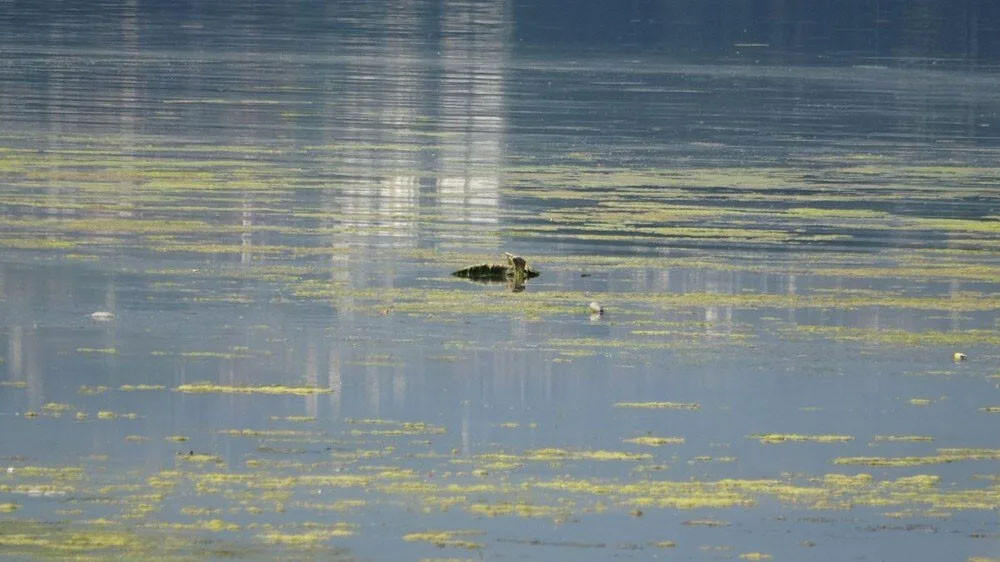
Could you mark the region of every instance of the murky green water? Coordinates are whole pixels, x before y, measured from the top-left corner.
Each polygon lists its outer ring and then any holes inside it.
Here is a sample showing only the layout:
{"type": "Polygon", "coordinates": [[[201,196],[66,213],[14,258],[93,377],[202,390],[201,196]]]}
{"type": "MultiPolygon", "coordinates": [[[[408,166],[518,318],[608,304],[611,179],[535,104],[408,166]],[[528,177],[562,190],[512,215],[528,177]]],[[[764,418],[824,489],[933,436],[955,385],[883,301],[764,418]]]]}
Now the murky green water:
{"type": "Polygon", "coordinates": [[[789,66],[739,58],[681,59],[656,54],[516,48],[509,6],[446,2],[434,9],[408,3],[393,10],[351,5],[295,14],[258,5],[238,18],[199,11],[163,17],[128,2],[109,19],[86,12],[4,19],[0,84],[0,551],[12,557],[424,560],[772,559],[776,560],[991,559],[998,557],[1000,374],[1000,72],[894,59],[847,59],[789,66]],[[457,268],[501,259],[504,251],[518,253],[543,274],[518,291],[503,283],[483,285],[449,276],[457,268]]]}

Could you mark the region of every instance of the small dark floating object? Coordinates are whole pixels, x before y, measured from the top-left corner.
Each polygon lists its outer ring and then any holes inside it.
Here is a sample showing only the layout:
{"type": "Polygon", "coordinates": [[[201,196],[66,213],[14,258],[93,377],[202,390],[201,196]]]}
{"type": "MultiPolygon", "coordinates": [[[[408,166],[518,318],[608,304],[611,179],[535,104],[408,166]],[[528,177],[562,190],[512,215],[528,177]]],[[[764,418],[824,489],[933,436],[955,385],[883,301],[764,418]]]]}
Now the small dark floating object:
{"type": "Polygon", "coordinates": [[[523,280],[539,276],[540,274],[527,265],[523,257],[505,253],[507,264],[483,264],[470,266],[451,273],[455,276],[480,281],[496,281],[523,280]]]}

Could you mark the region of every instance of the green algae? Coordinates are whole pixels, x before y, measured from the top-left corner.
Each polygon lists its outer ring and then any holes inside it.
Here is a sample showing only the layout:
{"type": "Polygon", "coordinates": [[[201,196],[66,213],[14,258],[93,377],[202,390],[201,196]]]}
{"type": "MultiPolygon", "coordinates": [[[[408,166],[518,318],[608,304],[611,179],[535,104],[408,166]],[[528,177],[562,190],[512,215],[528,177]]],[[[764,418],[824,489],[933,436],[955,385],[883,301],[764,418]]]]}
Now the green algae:
{"type": "Polygon", "coordinates": [[[45,237],[43,238],[0,238],[0,247],[18,250],[68,250],[76,248],[78,241],[45,237]]]}
{"type": "Polygon", "coordinates": [[[98,354],[115,355],[118,353],[117,349],[113,347],[101,348],[79,347],[75,350],[80,353],[89,353],[98,354]]]}
{"type": "Polygon", "coordinates": [[[45,413],[58,415],[66,412],[73,408],[70,404],[62,403],[50,402],[43,405],[41,409],[45,413]]]}
{"type": "MultiPolygon", "coordinates": [[[[594,299],[583,291],[540,291],[513,293],[499,291],[479,292],[452,290],[405,288],[376,291],[368,289],[346,289],[340,284],[325,285],[314,283],[307,288],[304,284],[295,289],[296,296],[304,298],[342,298],[349,296],[370,301],[368,309],[374,314],[390,305],[395,313],[433,317],[441,316],[484,317],[515,315],[533,317],[577,314],[582,304],[594,299]]],[[[902,296],[891,293],[833,294],[797,294],[692,292],[688,293],[617,293],[613,302],[619,307],[652,307],[664,309],[719,307],[745,309],[769,308],[782,309],[848,309],[882,307],[922,310],[985,311],[1000,309],[1000,299],[996,295],[977,293],[964,293],[946,297],[902,296]]],[[[998,337],[984,330],[965,332],[975,341],[993,342],[998,337]]],[[[631,345],[653,347],[659,342],[630,342],[631,345]]],[[[691,333],[691,337],[706,338],[704,334],[691,333]]]]}
{"type": "Polygon", "coordinates": [[[845,435],[813,435],[768,433],[770,434],[757,434],[748,436],[757,440],[764,444],[769,444],[789,442],[837,443],[848,442],[854,440],[853,436],[845,435]]]}
{"type": "Polygon", "coordinates": [[[995,460],[1000,459],[1000,449],[945,448],[937,449],[937,454],[924,456],[894,457],[869,457],[865,456],[853,457],[838,457],[832,460],[834,464],[843,465],[858,465],[888,467],[907,467],[950,463],[973,460],[995,460]]]}
{"type": "Polygon", "coordinates": [[[144,544],[137,536],[121,532],[89,529],[85,532],[53,532],[40,524],[25,523],[19,526],[29,532],[6,532],[11,525],[3,525],[0,531],[0,545],[11,554],[37,555],[43,557],[56,556],[67,556],[75,554],[97,553],[122,550],[136,550],[140,548],[147,551],[152,551],[152,545],[144,544]]]}
{"type": "Polygon", "coordinates": [[[890,216],[888,212],[863,209],[820,208],[813,208],[801,207],[799,208],[792,208],[784,210],[784,213],[792,216],[812,218],[833,219],[884,219],[890,216]]]}
{"type": "Polygon", "coordinates": [[[652,446],[656,447],[664,445],[683,444],[686,440],[682,437],[664,437],[642,436],[641,437],[629,438],[623,440],[624,442],[648,446],[652,446]]]}
{"type": "Polygon", "coordinates": [[[620,408],[647,409],[667,409],[690,410],[700,410],[700,405],[696,403],[670,402],[616,402],[613,407],[620,408]]]}
{"type": "Polygon", "coordinates": [[[181,508],[180,512],[185,515],[192,516],[203,516],[215,514],[219,513],[222,510],[193,506],[186,506],[181,508]]]}
{"type": "Polygon", "coordinates": [[[106,386],[81,386],[77,391],[78,394],[85,395],[94,395],[104,393],[110,389],[106,386]]]}
{"type": "Polygon", "coordinates": [[[274,530],[256,535],[256,539],[267,544],[284,545],[298,547],[311,547],[337,537],[348,537],[355,534],[355,526],[342,522],[338,522],[331,525],[325,525],[295,533],[274,530]]]}
{"type": "Polygon", "coordinates": [[[202,520],[192,523],[165,523],[154,525],[147,525],[147,528],[151,527],[154,528],[172,531],[198,531],[221,532],[236,532],[241,530],[241,526],[237,524],[219,519],[211,519],[209,520],[202,520]]]}
{"type": "MultiPolygon", "coordinates": [[[[537,450],[490,459],[473,455],[470,465],[456,464],[462,475],[437,469],[433,479],[422,477],[421,472],[405,472],[404,468],[414,462],[403,449],[407,445],[399,441],[400,451],[372,448],[368,453],[361,449],[365,440],[380,441],[387,431],[396,431],[399,426],[373,425],[374,431],[351,434],[350,428],[344,433],[358,440],[348,451],[335,451],[329,455],[330,463],[259,463],[253,472],[259,477],[241,476],[228,480],[220,476],[200,478],[183,472],[207,469],[178,460],[178,473],[166,472],[150,479],[149,487],[164,486],[169,498],[188,498],[200,493],[239,513],[253,515],[258,522],[278,512],[277,502],[306,509],[293,498],[305,497],[326,482],[311,478],[296,478],[304,473],[359,470],[353,465],[360,458],[379,458],[379,462],[401,465],[391,471],[344,475],[358,478],[338,481],[352,493],[365,494],[374,509],[390,510],[403,505],[417,513],[425,509],[455,509],[478,516],[569,518],[597,509],[598,503],[615,513],[625,514],[636,510],[705,508],[720,509],[748,509],[762,501],[780,501],[799,507],[828,510],[867,506],[881,509],[884,504],[922,512],[958,505],[958,509],[995,509],[998,504],[995,492],[975,494],[980,490],[954,490],[955,484],[946,483],[939,489],[931,476],[921,480],[883,480],[855,475],[792,476],[766,481],[686,481],[685,476],[678,482],[651,487],[632,486],[637,472],[621,478],[591,479],[583,483],[546,486],[558,482],[539,465],[530,466],[531,477],[523,477],[519,468],[530,462],[548,462],[554,467],[563,467],[567,455],[554,461],[552,453],[533,456],[537,450]],[[297,495],[263,500],[266,492],[293,492],[297,495]],[[473,488],[462,479],[482,479],[487,486],[473,488]]],[[[580,226],[589,234],[601,234],[601,230],[622,225],[619,217],[631,213],[670,222],[662,232],[644,232],[637,230],[649,225],[638,224],[619,238],[634,243],[666,237],[705,242],[719,241],[744,243],[751,247],[766,247],[779,239],[776,233],[782,233],[786,241],[804,240],[805,236],[795,230],[801,227],[825,223],[838,227],[849,224],[869,233],[885,232],[880,213],[906,230],[920,226],[917,221],[909,222],[895,214],[891,207],[874,207],[877,211],[827,211],[822,205],[839,200],[834,192],[810,194],[807,198],[791,199],[792,208],[780,199],[788,196],[784,188],[805,185],[820,188],[820,181],[796,174],[793,168],[769,170],[743,181],[738,168],[712,178],[709,170],[693,171],[644,170],[629,178],[629,170],[615,171],[609,176],[598,177],[600,172],[591,168],[584,176],[582,183],[632,181],[674,185],[677,189],[656,190],[664,193],[654,195],[658,200],[645,207],[611,206],[575,216],[563,215],[551,224],[557,234],[566,227],[580,226]],[[771,207],[766,213],[747,208],[730,196],[718,197],[707,191],[705,197],[725,207],[713,211],[710,205],[685,207],[680,198],[690,198],[695,189],[717,185],[736,188],[752,202],[771,207]],[[663,216],[655,216],[655,205],[675,197],[678,203],[664,207],[663,216]],[[716,218],[716,222],[699,227],[693,221],[716,218]],[[610,220],[599,221],[601,212],[618,214],[610,220]],[[748,223],[759,219],[763,222],[758,227],[748,223]],[[789,223],[773,223],[771,216],[789,223]],[[763,190],[775,193],[761,195],[763,190]]],[[[884,254],[878,256],[881,264],[896,262],[897,266],[872,265],[873,261],[850,261],[838,256],[818,265],[794,258],[770,263],[749,259],[740,262],[730,254],[708,252],[707,257],[628,259],[589,255],[585,251],[566,256],[552,256],[552,263],[545,265],[563,275],[575,275],[582,271],[602,273],[643,268],[662,271],[672,268],[689,268],[698,273],[705,271],[744,271],[756,274],[801,274],[851,279],[872,278],[890,278],[899,285],[908,280],[975,280],[993,282],[999,277],[996,266],[960,262],[966,259],[990,259],[988,255],[977,255],[970,252],[945,255],[914,248],[913,253],[927,258],[928,263],[919,263],[884,254]]],[[[207,251],[196,252],[201,270],[197,275],[175,274],[192,279],[263,279],[302,289],[294,298],[330,299],[339,309],[354,309],[374,315],[388,305],[400,316],[419,316],[441,321],[469,318],[472,314],[461,306],[461,299],[470,295],[459,292],[441,297],[445,305],[420,303],[422,287],[374,291],[354,288],[351,281],[326,281],[331,271],[329,267],[308,268],[304,271],[266,273],[266,262],[248,265],[242,274],[236,268],[208,262],[219,255],[238,251],[236,245],[208,238],[209,242],[195,248],[207,251]],[[397,308],[393,299],[413,299],[397,308]]],[[[905,290],[852,292],[845,291],[773,297],[754,293],[729,295],[706,292],[700,293],[659,296],[626,292],[614,303],[617,321],[626,315],[639,314],[655,308],[655,314],[680,308],[711,308],[733,306],[737,308],[776,308],[788,310],[807,308],[840,311],[848,308],[871,307],[892,312],[912,309],[925,310],[937,307],[941,310],[992,311],[996,309],[988,290],[980,294],[962,294],[952,302],[949,297],[932,297],[909,301],[905,290]]],[[[128,239],[133,248],[159,247],[162,251],[183,252],[184,239],[149,239],[157,234],[175,234],[182,225],[167,219],[159,226],[155,219],[146,224],[133,224],[123,221],[46,225],[60,238],[67,235],[69,226],[80,230],[73,243],[101,249],[128,239]],[[107,236],[102,239],[98,227],[106,229],[107,236]]],[[[543,290],[537,295],[518,295],[520,300],[484,300],[476,304],[478,312],[493,318],[507,316],[532,320],[544,317],[571,316],[578,307],[577,298],[589,303],[590,295],[582,292],[567,293],[543,290]]],[[[209,189],[236,191],[237,183],[218,174],[212,180],[217,186],[209,186],[209,175],[157,174],[153,163],[113,158],[99,165],[121,167],[127,162],[147,169],[141,174],[119,174],[121,178],[138,177],[149,184],[138,187],[137,191],[171,193],[168,183],[179,179],[176,191],[209,189]]],[[[216,228],[209,213],[227,213],[233,210],[232,202],[205,200],[206,204],[199,209],[170,204],[158,195],[154,198],[140,199],[136,209],[150,217],[149,211],[194,212],[199,225],[189,225],[197,236],[213,237],[217,234],[236,234],[236,229],[216,228]]],[[[241,531],[263,543],[288,546],[323,543],[294,535],[308,535],[311,530],[290,526],[283,528],[249,527],[241,531]],[[272,533],[289,538],[271,543],[261,538],[272,533]]],[[[111,174],[64,175],[66,180],[85,179],[87,191],[101,195],[93,199],[75,198],[83,209],[93,210],[124,208],[117,202],[103,203],[104,194],[123,191],[125,186],[97,185],[99,181],[110,179],[111,174]]],[[[614,340],[596,337],[584,344],[584,339],[566,339],[564,345],[580,348],[560,350],[567,356],[578,354],[591,356],[635,351],[614,340]]],[[[924,223],[923,227],[945,231],[960,245],[972,239],[989,241],[990,229],[965,224],[948,222],[943,224],[924,223]]],[[[570,180],[565,191],[584,206],[608,193],[614,198],[643,196],[646,190],[622,191],[621,195],[613,193],[614,187],[589,193],[573,187],[583,184],[572,183],[575,170],[567,169],[563,175],[570,180]]],[[[218,435],[266,440],[301,440],[324,439],[324,435],[279,435],[266,430],[224,430],[221,434],[210,433],[213,440],[218,435]]],[[[893,182],[894,165],[877,168],[832,171],[832,175],[819,174],[823,182],[833,179],[866,175],[893,182]]],[[[299,239],[287,245],[262,246],[264,252],[249,251],[254,260],[280,259],[282,255],[307,256],[308,252],[296,253],[296,243],[314,243],[314,239],[299,239]]],[[[669,338],[700,337],[683,335],[684,329],[673,326],[654,326],[649,330],[634,330],[636,336],[669,338]]],[[[971,176],[971,172],[903,170],[926,186],[930,177],[971,176]]],[[[272,204],[267,207],[255,206],[255,212],[284,213],[272,215],[274,222],[305,215],[272,204]]],[[[270,186],[276,190],[297,189],[301,184],[293,177],[287,186],[280,185],[283,169],[276,169],[270,186]]],[[[207,520],[161,531],[196,532],[195,526],[201,524],[224,528],[223,520],[207,520]]],[[[260,194],[270,185],[263,179],[250,177],[255,180],[247,183],[246,193],[260,194]]],[[[873,200],[883,201],[904,197],[896,186],[891,191],[874,195],[873,200]]],[[[519,169],[514,174],[523,174],[525,183],[552,183],[558,174],[538,180],[519,169]]],[[[319,212],[320,220],[342,221],[342,212],[319,212]]],[[[901,330],[888,336],[902,340],[921,333],[901,330]]],[[[925,340],[914,339],[901,345],[924,345],[936,336],[917,335],[925,340]]],[[[266,163],[243,166],[223,162],[215,165],[258,169],[272,164],[266,163]]],[[[298,232],[247,228],[246,232],[279,232],[292,235],[298,232]]],[[[194,549],[195,553],[210,557],[210,545],[194,549]]],[[[22,231],[40,227],[14,223],[11,228],[22,231]]],[[[151,518],[168,516],[136,508],[135,513],[145,513],[151,518]]],[[[525,197],[549,197],[548,193],[525,191],[525,197]]],[[[985,331],[977,335],[984,344],[993,343],[985,331]]],[[[865,335],[855,340],[879,343],[879,339],[865,335]]],[[[64,249],[53,247],[46,250],[65,257],[64,249]]],[[[634,459],[615,457],[608,461],[632,463],[634,459]]],[[[392,253],[388,259],[407,254],[407,248],[392,253]]],[[[336,250],[350,260],[358,259],[358,255],[336,250]]],[[[154,279],[171,274],[147,273],[147,278],[154,279]]],[[[647,471],[642,478],[659,478],[659,474],[647,471]]],[[[441,260],[435,255],[429,260],[436,268],[441,260]]],[[[212,146],[192,147],[180,149],[211,150],[212,146]]],[[[568,459],[574,461],[597,460],[581,456],[568,459]]],[[[666,344],[642,349],[667,349],[671,344],[666,344]]],[[[432,285],[438,281],[421,279],[421,285],[432,285]]],[[[435,456],[418,457],[432,463],[435,456]]],[[[469,349],[474,348],[476,342],[465,342],[469,349]]],[[[366,213],[362,221],[378,215],[366,213]]],[[[246,351],[228,350],[233,356],[246,351]]],[[[26,154],[23,166],[31,165],[26,154]]],[[[956,453],[938,453],[942,458],[956,453]]],[[[119,552],[102,552],[109,557],[119,552]]],[[[637,441],[636,445],[654,445],[637,441]]],[[[426,221],[414,222],[425,227],[426,221]]],[[[196,517],[212,516],[206,512],[196,517]]],[[[242,302],[235,296],[231,302],[242,302]]],[[[577,451],[562,449],[574,455],[577,451]]],[[[188,289],[198,290],[193,283],[188,289]]],[[[385,218],[400,218],[386,214],[385,218]]],[[[699,459],[711,458],[700,454],[699,459]]],[[[375,232],[371,229],[356,232],[375,232]]]]}
{"type": "MultiPolygon", "coordinates": [[[[355,467],[355,473],[323,474],[331,465],[319,463],[313,465],[289,464],[297,473],[283,476],[267,472],[213,472],[165,471],[148,480],[150,488],[162,490],[156,501],[192,490],[243,506],[238,509],[259,515],[272,512],[282,513],[285,506],[321,512],[346,512],[387,501],[391,504],[403,498],[423,510],[461,509],[464,513],[484,517],[544,518],[562,522],[585,512],[602,513],[609,507],[623,513],[656,509],[748,509],[767,499],[813,509],[844,509],[848,506],[918,506],[927,511],[967,509],[993,509],[1000,504],[1000,491],[944,488],[936,475],[919,475],[883,480],[864,474],[854,475],[830,474],[814,477],[788,475],[780,479],[665,480],[577,478],[534,474],[526,479],[470,482],[460,473],[441,472],[432,479],[404,466],[355,467]],[[366,499],[337,499],[323,504],[297,494],[320,489],[348,489],[366,495],[366,499]]],[[[614,452],[558,449],[532,449],[511,457],[524,462],[606,461],[633,462],[635,457],[614,452]]],[[[253,531],[258,541],[274,545],[312,547],[342,534],[329,535],[329,528],[270,528],[253,531]]],[[[200,524],[206,531],[236,532],[226,521],[158,524],[163,531],[197,531],[200,524]]],[[[998,459],[995,449],[939,449],[939,455],[967,458],[998,459]]],[[[153,518],[158,506],[150,501],[138,498],[128,513],[153,518]]],[[[414,542],[471,541],[460,534],[449,537],[411,538],[414,542]]],[[[190,504],[184,514],[195,517],[211,517],[215,513],[190,504]]],[[[57,476],[64,467],[38,467],[34,477],[57,476]]],[[[182,469],[188,459],[199,455],[183,453],[177,456],[182,469]]],[[[485,454],[471,460],[476,464],[496,460],[485,454]]],[[[216,457],[204,455],[207,466],[218,462],[216,457]]],[[[138,488],[129,488],[136,498],[145,497],[138,488]]],[[[65,474],[83,474],[77,466],[65,474]]],[[[354,527],[341,527],[340,531],[355,532],[354,527]]],[[[707,524],[701,519],[690,524],[707,524]]]]}
{"type": "Polygon", "coordinates": [[[295,507],[303,509],[324,512],[345,512],[358,510],[368,505],[368,501],[361,499],[345,499],[327,503],[322,503],[302,501],[291,504],[295,507]]]}
{"type": "Polygon", "coordinates": [[[178,392],[202,394],[207,393],[236,394],[294,395],[305,396],[319,394],[327,394],[333,392],[333,389],[317,387],[295,387],[282,385],[240,386],[217,385],[208,383],[182,384],[173,389],[178,392]]]}
{"type": "MultiPolygon", "coordinates": [[[[86,521],[68,521],[48,522],[28,520],[7,520],[0,522],[0,544],[6,556],[23,557],[30,559],[78,560],[133,559],[155,558],[165,560],[181,560],[212,556],[224,556],[228,553],[244,556],[254,556],[253,551],[237,545],[206,540],[197,540],[172,533],[162,533],[148,525],[142,525],[138,528],[118,522],[104,519],[94,519],[86,521]]],[[[206,529],[213,530],[213,522],[205,522],[206,529]]]]}
{"type": "Polygon", "coordinates": [[[304,441],[315,440],[324,434],[317,431],[293,430],[282,430],[274,429],[266,430],[244,429],[226,429],[224,430],[217,430],[219,434],[236,437],[242,437],[275,440],[299,440],[304,441]]]}
{"type": "Polygon", "coordinates": [[[632,461],[647,460],[653,457],[648,454],[640,454],[617,451],[599,450],[570,450],[558,448],[546,448],[540,449],[526,450],[522,456],[523,460],[538,461],[589,460],[602,461],[632,461]]]}
{"type": "Polygon", "coordinates": [[[219,465],[224,464],[224,460],[220,456],[200,453],[194,453],[193,451],[186,454],[181,453],[176,456],[181,462],[196,464],[215,464],[219,465]]]}
{"type": "Polygon", "coordinates": [[[568,506],[564,505],[555,506],[531,504],[524,502],[500,502],[498,503],[468,503],[462,508],[468,513],[476,516],[497,517],[511,516],[525,518],[546,518],[560,520],[566,520],[572,511],[568,506]]]}
{"type": "Polygon", "coordinates": [[[373,419],[352,419],[348,418],[346,422],[353,425],[368,425],[377,426],[377,429],[369,429],[365,430],[355,429],[350,430],[349,434],[355,436],[362,436],[366,435],[377,436],[390,436],[413,435],[427,434],[438,435],[446,433],[446,428],[437,426],[421,422],[398,422],[389,420],[373,419]]]}
{"type": "Polygon", "coordinates": [[[125,392],[141,391],[164,390],[167,388],[163,385],[151,385],[145,384],[131,385],[128,384],[119,386],[118,390],[125,392]]]}
{"type": "Polygon", "coordinates": [[[431,531],[408,533],[402,537],[404,541],[413,542],[424,542],[429,543],[440,548],[459,548],[471,550],[478,550],[483,548],[483,544],[468,540],[461,537],[475,536],[483,533],[481,531],[461,530],[439,530],[435,531],[431,531]]]}
{"type": "Polygon", "coordinates": [[[682,523],[687,526],[719,527],[726,527],[730,526],[730,523],[725,521],[714,519],[698,519],[694,520],[689,520],[682,523]]]}
{"type": "Polygon", "coordinates": [[[269,419],[273,421],[285,421],[299,423],[306,423],[318,421],[315,416],[270,416],[269,419]]]}
{"type": "Polygon", "coordinates": [[[991,330],[959,330],[947,332],[939,331],[928,331],[916,332],[901,330],[890,330],[821,326],[803,326],[794,328],[801,333],[814,334],[842,341],[855,341],[898,346],[918,346],[937,345],[946,346],[979,344],[1000,345],[1000,335],[991,330]]]}

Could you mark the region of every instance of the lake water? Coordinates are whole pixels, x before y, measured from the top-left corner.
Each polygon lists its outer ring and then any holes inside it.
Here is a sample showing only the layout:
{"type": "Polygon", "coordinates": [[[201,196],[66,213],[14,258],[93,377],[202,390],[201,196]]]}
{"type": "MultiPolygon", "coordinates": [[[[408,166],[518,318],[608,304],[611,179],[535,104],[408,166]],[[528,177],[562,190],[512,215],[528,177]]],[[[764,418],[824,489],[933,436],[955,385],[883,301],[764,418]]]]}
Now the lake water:
{"type": "Polygon", "coordinates": [[[748,559],[753,560],[999,559],[1000,457],[1000,68],[984,58],[853,52],[803,55],[752,40],[720,52],[540,41],[549,30],[523,2],[348,2],[319,6],[251,2],[238,12],[192,4],[91,3],[0,3],[0,160],[0,554],[13,558],[464,560],[748,559]],[[467,265],[502,261],[504,251],[521,255],[542,275],[521,285],[472,283],[449,274],[467,265]]]}

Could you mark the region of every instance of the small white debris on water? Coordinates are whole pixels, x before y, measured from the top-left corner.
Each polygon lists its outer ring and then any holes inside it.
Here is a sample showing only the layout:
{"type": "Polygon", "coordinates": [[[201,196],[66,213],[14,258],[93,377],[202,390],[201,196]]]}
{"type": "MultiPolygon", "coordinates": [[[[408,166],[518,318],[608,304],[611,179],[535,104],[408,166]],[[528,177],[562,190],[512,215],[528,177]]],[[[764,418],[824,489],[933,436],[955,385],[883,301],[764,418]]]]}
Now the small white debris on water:
{"type": "Polygon", "coordinates": [[[599,303],[595,301],[590,303],[589,308],[596,314],[603,314],[604,310],[603,306],[599,303]]]}
{"type": "Polygon", "coordinates": [[[114,314],[110,312],[104,311],[96,311],[90,315],[93,320],[98,321],[109,321],[114,319],[114,314]]]}
{"type": "Polygon", "coordinates": [[[967,359],[967,355],[964,353],[959,352],[955,352],[953,355],[953,360],[956,362],[963,361],[967,359]]]}

